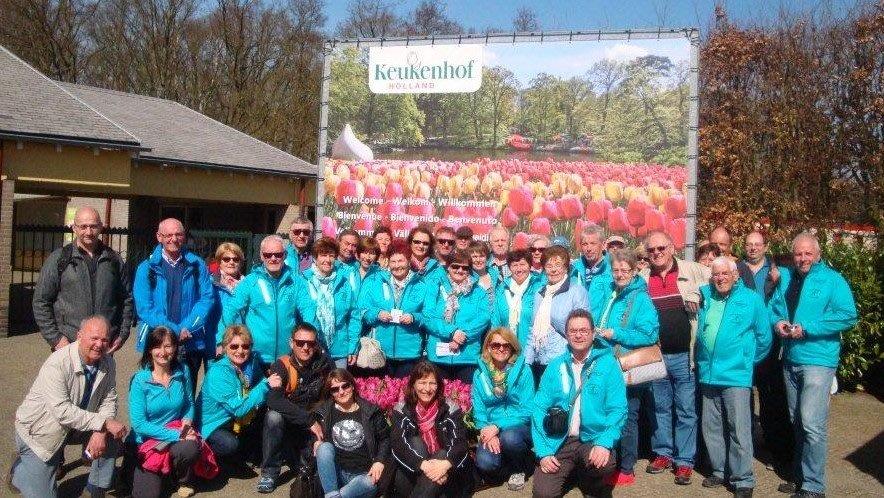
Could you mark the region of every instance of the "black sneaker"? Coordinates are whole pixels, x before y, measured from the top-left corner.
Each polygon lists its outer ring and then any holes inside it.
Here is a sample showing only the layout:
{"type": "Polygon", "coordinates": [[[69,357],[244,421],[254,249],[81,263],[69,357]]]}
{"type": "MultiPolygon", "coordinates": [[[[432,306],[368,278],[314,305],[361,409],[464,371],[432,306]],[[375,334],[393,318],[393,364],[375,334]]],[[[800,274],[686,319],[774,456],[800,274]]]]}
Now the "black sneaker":
{"type": "Polygon", "coordinates": [[[797,492],[798,490],[796,483],[790,482],[784,482],[779,485],[777,489],[780,493],[793,494],[797,492]]]}
{"type": "Polygon", "coordinates": [[[725,483],[724,479],[723,479],[713,475],[706,478],[702,481],[701,485],[706,488],[716,488],[721,486],[725,483]]]}
{"type": "Polygon", "coordinates": [[[799,490],[798,492],[791,495],[791,498],[825,498],[826,495],[824,493],[812,492],[803,490],[799,490]]]}
{"type": "Polygon", "coordinates": [[[753,488],[746,488],[740,487],[742,488],[735,488],[733,494],[733,498],[751,498],[753,495],[753,488]]]}

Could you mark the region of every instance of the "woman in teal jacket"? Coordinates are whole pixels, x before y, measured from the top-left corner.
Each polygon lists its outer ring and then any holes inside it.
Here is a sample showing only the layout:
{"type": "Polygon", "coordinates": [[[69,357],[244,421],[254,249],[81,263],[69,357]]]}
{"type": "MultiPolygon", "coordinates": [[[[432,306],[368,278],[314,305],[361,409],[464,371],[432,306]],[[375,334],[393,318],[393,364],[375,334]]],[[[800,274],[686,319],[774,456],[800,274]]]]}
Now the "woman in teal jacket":
{"type": "MultiPolygon", "coordinates": [[[[592,315],[598,320],[596,344],[601,348],[613,348],[615,354],[621,354],[636,348],[652,345],[658,342],[659,324],[657,311],[648,293],[645,281],[637,275],[637,261],[633,251],[619,250],[610,252],[608,257],[611,265],[612,281],[605,286],[593,285],[596,290],[591,297],[592,315]]],[[[650,383],[627,386],[628,413],[620,445],[620,460],[618,472],[614,478],[618,484],[625,484],[634,479],[634,466],[637,458],[638,444],[638,416],[643,399],[650,401],[650,383]]]]}
{"type": "Polygon", "coordinates": [[[302,303],[301,308],[305,320],[317,329],[319,338],[338,368],[344,368],[355,363],[359,337],[362,326],[361,313],[357,305],[357,293],[350,281],[349,277],[351,270],[345,267],[337,268],[335,262],[338,252],[338,244],[333,238],[323,237],[314,244],[313,248],[315,261],[313,266],[303,272],[306,294],[309,298],[302,303]]]}
{"type": "MultiPolygon", "coordinates": [[[[193,494],[191,467],[199,455],[200,448],[197,436],[193,431],[194,403],[188,369],[178,363],[177,356],[178,338],[168,327],[160,326],[148,332],[139,370],[132,376],[129,392],[129,412],[132,430],[129,440],[137,446],[150,439],[167,444],[172,459],[173,476],[177,481],[181,497],[193,494]],[[180,422],[181,429],[166,427],[173,422],[180,422]]],[[[144,469],[138,460],[133,479],[133,497],[158,497],[163,487],[164,476],[144,469]]]]}
{"type": "Polygon", "coordinates": [[[446,379],[458,379],[465,383],[471,382],[479,357],[481,341],[490,324],[490,310],[487,294],[470,277],[471,260],[469,254],[462,250],[455,250],[449,257],[447,268],[447,277],[427,285],[424,305],[425,323],[428,332],[427,351],[428,359],[440,367],[446,379]]]}
{"type": "MultiPolygon", "coordinates": [[[[274,374],[267,378],[263,377],[266,367],[252,351],[252,338],[247,328],[241,325],[231,325],[225,332],[220,342],[224,355],[210,366],[201,387],[201,391],[196,401],[199,431],[216,455],[222,457],[233,455],[244,441],[256,442],[261,440],[260,420],[252,420],[256,410],[263,405],[269,388],[279,388],[281,384],[280,376],[274,374]]],[[[257,449],[260,456],[260,446],[252,445],[252,449],[257,449]]]]}
{"type": "Polygon", "coordinates": [[[395,244],[390,246],[388,263],[389,272],[382,270],[376,273],[364,283],[358,306],[362,310],[364,322],[380,345],[386,356],[386,374],[400,378],[408,377],[414,364],[420,359],[423,340],[421,328],[424,322],[423,308],[426,291],[424,283],[411,271],[408,259],[409,252],[406,246],[395,244]]]}
{"type": "Polygon", "coordinates": [[[525,475],[530,469],[533,459],[531,452],[530,424],[531,406],[535,394],[533,375],[520,353],[521,348],[515,335],[508,328],[498,327],[489,331],[483,343],[481,360],[473,378],[472,391],[473,410],[476,427],[480,431],[476,459],[477,469],[491,479],[509,475],[508,488],[514,491],[522,489],[525,483],[525,475]]]}
{"type": "Polygon", "coordinates": [[[544,284],[544,279],[542,275],[531,271],[531,255],[527,250],[521,249],[510,252],[507,257],[507,264],[512,275],[504,279],[497,289],[492,316],[492,325],[496,327],[505,327],[515,332],[522,350],[526,346],[531,330],[535,297],[544,284]]]}

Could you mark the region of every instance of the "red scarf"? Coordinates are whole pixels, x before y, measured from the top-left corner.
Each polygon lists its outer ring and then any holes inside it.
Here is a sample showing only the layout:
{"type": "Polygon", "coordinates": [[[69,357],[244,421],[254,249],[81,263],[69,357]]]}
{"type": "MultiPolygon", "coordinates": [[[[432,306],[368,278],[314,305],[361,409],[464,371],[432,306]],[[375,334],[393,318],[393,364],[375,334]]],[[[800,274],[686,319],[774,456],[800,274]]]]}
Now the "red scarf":
{"type": "Polygon", "coordinates": [[[428,456],[431,456],[441,448],[435,426],[435,422],[439,411],[439,401],[435,400],[429,407],[425,408],[418,402],[415,408],[417,416],[418,427],[422,438],[428,449],[428,456]]]}

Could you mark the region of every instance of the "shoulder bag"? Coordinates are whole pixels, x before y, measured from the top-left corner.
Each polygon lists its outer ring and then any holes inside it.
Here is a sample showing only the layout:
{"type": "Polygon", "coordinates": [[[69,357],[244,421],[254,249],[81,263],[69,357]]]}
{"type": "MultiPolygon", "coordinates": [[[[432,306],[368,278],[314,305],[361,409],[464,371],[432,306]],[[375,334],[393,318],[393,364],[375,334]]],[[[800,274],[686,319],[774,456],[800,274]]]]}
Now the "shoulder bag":
{"type": "MultiPolygon", "coordinates": [[[[631,386],[665,378],[668,374],[659,344],[660,343],[638,348],[625,353],[620,353],[620,345],[615,345],[615,355],[621,367],[626,385],[631,386]]],[[[634,297],[628,302],[626,310],[621,318],[621,327],[626,327],[634,301],[634,297]]]]}

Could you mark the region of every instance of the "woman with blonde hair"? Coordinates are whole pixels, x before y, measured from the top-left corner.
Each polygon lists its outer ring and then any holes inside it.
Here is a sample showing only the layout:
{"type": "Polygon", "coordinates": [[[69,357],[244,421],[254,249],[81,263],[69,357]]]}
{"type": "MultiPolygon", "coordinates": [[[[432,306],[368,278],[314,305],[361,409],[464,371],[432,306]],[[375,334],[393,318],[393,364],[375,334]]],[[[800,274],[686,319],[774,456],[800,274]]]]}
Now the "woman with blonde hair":
{"type": "Polygon", "coordinates": [[[525,486],[525,475],[532,465],[530,425],[531,405],[535,393],[533,376],[530,367],[525,364],[518,338],[507,328],[500,327],[489,330],[483,343],[479,366],[474,375],[472,387],[472,398],[475,424],[480,431],[476,459],[477,468],[486,478],[492,480],[508,476],[507,488],[516,492],[525,486]]]}
{"type": "MultiPolygon", "coordinates": [[[[221,346],[222,338],[225,332],[225,328],[220,319],[225,306],[232,298],[237,285],[243,277],[242,270],[245,264],[244,254],[240,246],[232,242],[222,242],[216,249],[214,258],[218,265],[218,272],[212,275],[213,288],[216,306],[212,313],[212,319],[207,320],[208,337],[214,337],[215,347],[206,351],[214,350],[216,356],[222,354],[223,350],[221,346]]],[[[239,320],[235,323],[242,323],[243,320],[239,320]]]]}

